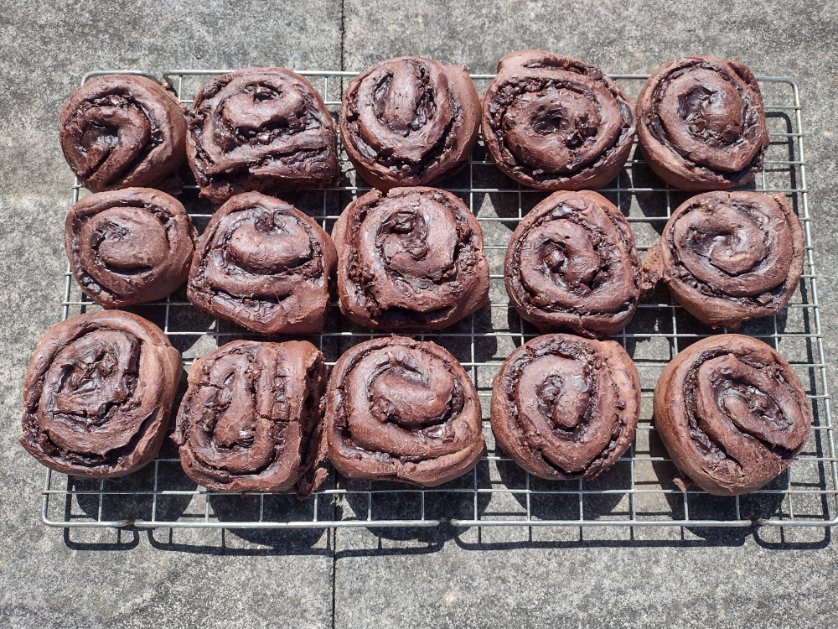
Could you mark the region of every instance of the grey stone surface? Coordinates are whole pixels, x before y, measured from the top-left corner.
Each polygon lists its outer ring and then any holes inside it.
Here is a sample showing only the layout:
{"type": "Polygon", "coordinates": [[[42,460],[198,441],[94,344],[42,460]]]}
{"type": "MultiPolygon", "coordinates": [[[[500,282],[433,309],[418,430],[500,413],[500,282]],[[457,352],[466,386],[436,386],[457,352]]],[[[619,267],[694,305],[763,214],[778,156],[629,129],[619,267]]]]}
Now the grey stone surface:
{"type": "Polygon", "coordinates": [[[293,67],[340,66],[340,1],[328,0],[276,8],[264,2],[39,2],[3,3],[0,19],[0,70],[4,87],[0,94],[0,232],[0,272],[3,278],[0,336],[3,430],[0,435],[2,533],[0,537],[0,626],[64,627],[227,626],[328,626],[331,622],[332,560],[325,535],[263,535],[256,541],[227,533],[223,544],[218,533],[200,532],[158,538],[142,533],[117,538],[112,532],[72,531],[68,534],[42,526],[38,509],[43,470],[18,447],[20,391],[25,365],[40,333],[59,318],[65,262],[61,234],[72,178],[58,146],[57,116],[61,104],[91,69],[133,68],[156,72],[177,66],[207,68],[276,64],[293,67]]]}
{"type": "Polygon", "coordinates": [[[0,371],[5,429],[0,435],[0,516],[0,626],[268,626],[456,626],[654,626],[836,626],[835,547],[825,531],[745,532],[658,530],[621,531],[533,530],[444,531],[398,539],[364,530],[340,530],[335,534],[225,534],[196,531],[121,533],[46,529],[37,512],[42,471],[17,445],[21,380],[27,359],[40,333],[58,319],[65,263],[60,233],[71,177],[58,148],[56,117],[61,103],[87,70],[120,67],[145,69],[235,67],[274,63],[300,68],[360,68],[380,58],[414,53],[467,64],[474,71],[490,72],[502,52],[525,47],[542,47],[590,60],[613,72],[647,72],[673,55],[707,51],[741,59],[759,72],[795,76],[801,89],[816,250],[832,391],[838,346],[838,304],[834,290],[838,273],[838,219],[833,202],[838,170],[833,151],[836,129],[838,14],[836,3],[739,1],[711,6],[696,2],[483,2],[328,0],[279,7],[266,2],[50,2],[36,0],[0,10],[0,182],[0,271],[4,280],[0,312],[0,371]]]}
{"type": "MultiPolygon", "coordinates": [[[[580,539],[578,532],[535,530],[532,536],[511,529],[486,529],[479,535],[473,529],[453,539],[433,538],[412,544],[412,554],[400,554],[405,544],[364,531],[338,531],[336,542],[336,627],[397,627],[423,624],[454,627],[505,626],[743,626],[824,627],[838,624],[834,583],[836,552],[829,533],[792,531],[781,538],[776,531],[743,532],[639,530],[633,540],[621,538],[626,531],[592,530],[580,539]]],[[[346,0],[344,67],[355,70],[383,57],[414,53],[467,64],[473,72],[492,72],[501,53],[520,48],[543,48],[589,60],[612,72],[648,72],[671,57],[702,51],[740,59],[760,74],[793,76],[800,85],[810,194],[825,337],[830,363],[830,387],[835,390],[835,360],[838,355],[838,300],[833,289],[838,279],[834,182],[838,173],[834,156],[838,83],[834,70],[838,40],[838,4],[826,2],[812,3],[745,1],[710,3],[689,1],[647,2],[462,2],[453,7],[443,0],[399,2],[346,0]]]]}

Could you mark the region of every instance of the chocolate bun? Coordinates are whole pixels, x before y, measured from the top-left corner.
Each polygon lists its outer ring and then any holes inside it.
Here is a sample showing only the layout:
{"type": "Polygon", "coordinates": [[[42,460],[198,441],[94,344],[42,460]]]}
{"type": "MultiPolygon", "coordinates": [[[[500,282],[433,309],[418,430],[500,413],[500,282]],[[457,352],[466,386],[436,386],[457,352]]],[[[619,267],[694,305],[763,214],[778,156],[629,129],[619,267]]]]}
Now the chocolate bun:
{"type": "Polygon", "coordinates": [[[37,460],[54,470],[77,476],[104,478],[123,476],[141,468],[155,458],[164,439],[181,369],[180,355],[169,343],[163,332],[153,324],[131,313],[119,311],[99,311],[70,318],[49,328],[40,339],[29,364],[24,383],[22,433],[20,443],[37,460]]]}
{"type": "Polygon", "coordinates": [[[448,351],[433,343],[393,336],[366,341],[354,346],[340,357],[332,371],[327,392],[326,426],[329,457],[335,468],[343,475],[355,479],[395,480],[422,486],[436,486],[463,475],[475,466],[484,449],[480,404],[475,386],[460,364],[448,351]]]}
{"type": "Polygon", "coordinates": [[[712,494],[728,496],[742,494],[761,488],[788,468],[807,441],[812,415],[804,391],[794,371],[782,357],[768,345],[751,337],[732,334],[709,337],[691,345],[665,367],[655,388],[654,407],[656,428],[676,467],[697,485],[712,494]]]}
{"type": "Polygon", "coordinates": [[[537,326],[542,331],[566,329],[585,336],[612,335],[623,329],[635,314],[640,292],[640,266],[629,225],[622,213],[604,197],[592,191],[555,192],[535,206],[518,225],[508,246],[505,258],[505,285],[512,302],[521,317],[537,326]]]}
{"type": "Polygon", "coordinates": [[[526,186],[544,190],[576,190],[602,187],[616,178],[628,157],[635,131],[635,117],[632,107],[617,85],[595,66],[564,56],[537,50],[524,50],[507,54],[498,62],[497,75],[483,97],[482,129],[486,145],[499,169],[510,178],[526,186]]]}
{"type": "Polygon", "coordinates": [[[749,184],[762,164],[769,142],[762,97],[756,78],[749,68],[737,61],[726,61],[707,55],[673,60],[660,67],[644,85],[639,96],[637,106],[639,144],[652,170],[665,181],[676,188],[691,191],[724,190],[749,184]]]}
{"type": "Polygon", "coordinates": [[[187,298],[198,308],[214,316],[230,321],[259,334],[307,334],[322,331],[329,291],[329,280],[336,263],[336,254],[330,238],[314,220],[284,201],[255,192],[234,196],[214,213],[199,241],[192,261],[187,288],[187,298]]]}
{"type": "Polygon", "coordinates": [[[248,68],[226,74],[208,83],[196,95],[188,117],[187,159],[203,196],[219,204],[236,194],[246,191],[273,192],[306,188],[324,188],[335,184],[339,176],[334,122],[322,99],[314,87],[302,76],[284,68],[248,68]]]}
{"type": "Polygon", "coordinates": [[[457,196],[443,190],[421,187],[392,189],[387,194],[373,190],[352,202],[340,216],[333,229],[333,237],[338,254],[338,287],[340,310],[353,322],[368,328],[394,330],[433,330],[450,326],[488,304],[489,269],[483,254],[483,235],[477,219],[457,196]]]}
{"type": "Polygon", "coordinates": [[[149,78],[133,75],[108,75],[90,79],[74,92],[64,106],[60,115],[60,142],[65,157],[72,170],[88,189],[95,192],[133,186],[151,186],[162,182],[180,166],[185,157],[186,124],[182,110],[175,96],[149,78]]]}
{"type": "Polygon", "coordinates": [[[640,381],[633,362],[621,345],[613,341],[600,341],[564,334],[538,336],[514,350],[504,363],[494,380],[491,411],[491,424],[498,446],[520,466],[532,474],[550,480],[593,479],[606,470],[627,450],[635,437],[640,405],[640,381]]]}
{"type": "Polygon", "coordinates": [[[786,305],[797,286],[803,268],[804,242],[802,225],[783,196],[740,191],[724,192],[703,193],[691,198],[676,209],[664,228],[661,239],[646,255],[643,265],[644,288],[648,290],[661,278],[677,301],[696,318],[710,326],[736,329],[746,320],[776,314],[786,305]]]}
{"type": "Polygon", "coordinates": [[[363,71],[351,82],[344,95],[340,115],[340,125],[344,148],[359,174],[373,186],[385,190],[398,186],[413,186],[431,184],[453,173],[465,164],[476,141],[480,118],[480,100],[466,68],[460,65],[444,65],[430,59],[418,57],[403,57],[379,62],[363,71]]]}
{"type": "Polygon", "coordinates": [[[188,388],[179,410],[176,430],[172,438],[178,446],[183,469],[192,480],[212,491],[295,492],[303,496],[315,491],[328,474],[322,465],[325,453],[322,425],[322,398],[326,381],[326,368],[322,354],[309,341],[278,342],[232,341],[194,362],[188,376],[188,388]]]}
{"type": "Polygon", "coordinates": [[[84,293],[94,301],[106,308],[117,308],[165,298],[185,282],[194,250],[197,234],[182,204],[170,195],[148,188],[127,188],[122,190],[96,193],[83,198],[68,213],[65,222],[64,242],[73,275],[84,293]]]}

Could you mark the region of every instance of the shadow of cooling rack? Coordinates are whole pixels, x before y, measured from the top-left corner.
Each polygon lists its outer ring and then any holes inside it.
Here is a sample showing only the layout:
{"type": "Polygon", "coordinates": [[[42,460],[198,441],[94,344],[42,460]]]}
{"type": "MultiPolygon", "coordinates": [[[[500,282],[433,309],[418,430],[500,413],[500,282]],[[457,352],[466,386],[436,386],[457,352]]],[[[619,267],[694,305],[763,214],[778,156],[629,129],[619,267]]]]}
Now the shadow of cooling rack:
{"type": "MultiPolygon", "coordinates": [[[[487,452],[472,473],[435,489],[419,489],[396,484],[347,481],[333,476],[319,492],[303,503],[289,496],[216,494],[195,486],[182,472],[174,445],[167,443],[157,460],[143,470],[126,478],[101,481],[79,480],[48,471],[43,486],[42,515],[46,525],[61,527],[264,529],[312,529],[362,527],[382,531],[420,528],[525,527],[572,527],[583,530],[646,527],[829,527],[838,522],[838,470],[826,378],[816,274],[813,256],[799,93],[791,79],[761,77],[771,141],[764,167],[755,180],[755,190],[786,194],[801,219],[805,232],[805,267],[799,288],[784,314],[748,324],[742,331],[765,341],[780,351],[796,369],[811,403],[815,420],[810,440],[790,470],[766,488],[746,496],[720,499],[695,489],[682,493],[673,483],[674,469],[651,421],[653,388],[662,367],[684,347],[712,333],[674,304],[664,290],[640,304],[636,318],[618,338],[636,362],[642,381],[642,407],[635,445],[612,469],[593,481],[549,482],[527,475],[496,448],[488,422],[492,378],[510,351],[537,334],[511,309],[502,283],[503,255],[516,222],[547,193],[526,189],[505,178],[494,166],[481,141],[466,169],[439,185],[461,196],[481,222],[491,271],[491,306],[449,329],[422,337],[446,346],[464,365],[477,385],[483,409],[487,452]]],[[[688,195],[669,188],[651,173],[636,149],[618,178],[602,191],[627,215],[641,255],[657,238],[669,215],[688,195]]],[[[180,291],[166,300],[132,309],[160,325],[184,356],[185,365],[230,339],[248,337],[241,330],[196,312],[180,291]]],[[[289,194],[288,199],[329,230],[345,204],[368,189],[341,151],[343,176],[338,188],[289,194]]],[[[360,340],[376,336],[345,321],[331,303],[325,333],[311,337],[331,366],[341,353],[360,340]]],[[[335,116],[344,87],[354,73],[331,71],[303,72],[320,91],[335,116]]],[[[186,106],[201,85],[222,71],[166,71],[163,76],[186,106]]],[[[199,198],[187,168],[182,199],[199,230],[203,229],[214,208],[199,198]]],[[[94,308],[74,284],[68,269],[63,300],[63,319],[94,308]]],[[[614,74],[630,98],[635,98],[646,76],[614,74]]],[[[480,92],[493,76],[473,75],[480,92]]],[[[86,193],[77,181],[72,188],[72,202],[86,193]]]]}

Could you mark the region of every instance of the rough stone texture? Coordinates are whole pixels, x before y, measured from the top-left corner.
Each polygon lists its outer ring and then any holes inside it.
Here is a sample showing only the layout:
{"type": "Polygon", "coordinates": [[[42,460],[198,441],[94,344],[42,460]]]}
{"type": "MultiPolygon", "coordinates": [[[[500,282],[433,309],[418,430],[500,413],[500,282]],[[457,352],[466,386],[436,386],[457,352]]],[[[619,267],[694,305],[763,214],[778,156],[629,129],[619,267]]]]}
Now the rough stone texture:
{"type": "Polygon", "coordinates": [[[174,626],[267,626],[282,622],[291,626],[328,626],[331,621],[332,560],[325,535],[264,535],[255,539],[227,533],[224,548],[219,533],[201,532],[169,535],[123,534],[119,544],[114,532],[72,531],[68,534],[41,525],[38,507],[44,470],[18,446],[21,386],[26,363],[40,333],[59,318],[65,258],[62,248],[63,219],[70,202],[68,191],[73,179],[58,146],[58,111],[84,74],[92,69],[133,68],[155,72],[178,67],[218,68],[276,64],[293,67],[340,66],[340,1],[330,0],[273,8],[259,1],[235,2],[54,2],[38,1],[4,6],[0,20],[0,71],[5,85],[0,95],[0,234],[0,270],[4,283],[0,314],[4,324],[0,330],[3,431],[0,435],[0,461],[3,471],[0,500],[4,534],[0,535],[0,626],[84,627],[169,625],[174,626]]]}
{"type": "Polygon", "coordinates": [[[369,626],[539,626],[562,624],[597,627],[627,625],[838,626],[833,579],[838,557],[827,533],[639,530],[631,540],[627,531],[568,531],[470,530],[455,537],[453,530],[408,537],[339,530],[335,541],[325,534],[224,534],[204,532],[111,533],[46,529],[37,514],[42,469],[17,446],[21,384],[26,362],[39,334],[58,318],[65,263],[61,231],[71,177],[57,144],[58,107],[88,69],[128,66],[141,69],[234,67],[276,63],[299,68],[361,68],[380,58],[419,53],[488,73],[503,52],[524,47],[546,48],[602,65],[607,70],[648,72],[668,58],[696,51],[739,58],[758,72],[791,75],[800,83],[817,257],[832,391],[838,346],[838,299],[832,289],[838,279],[838,215],[832,206],[838,170],[834,157],[838,4],[738,0],[715,7],[689,0],[660,2],[462,2],[454,8],[446,1],[326,0],[278,8],[268,3],[191,0],[160,5],[142,2],[35,2],[6,7],[0,16],[0,70],[5,88],[0,94],[0,271],[5,283],[0,308],[0,372],[5,429],[0,436],[0,512],[4,525],[0,543],[0,626],[84,626],[212,625],[369,626]],[[332,548],[336,548],[334,616],[332,612],[332,548]],[[346,46],[341,52],[342,3],[346,46]]]}

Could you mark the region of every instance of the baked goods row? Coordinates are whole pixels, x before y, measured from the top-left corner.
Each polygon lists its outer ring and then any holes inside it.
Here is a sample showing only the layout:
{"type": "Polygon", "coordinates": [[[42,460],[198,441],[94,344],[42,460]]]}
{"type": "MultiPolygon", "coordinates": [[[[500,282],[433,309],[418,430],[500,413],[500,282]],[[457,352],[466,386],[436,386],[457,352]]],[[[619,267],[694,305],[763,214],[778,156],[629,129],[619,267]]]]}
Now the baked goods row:
{"type": "MultiPolygon", "coordinates": [[[[615,178],[626,161],[635,136],[652,170],[674,187],[692,191],[724,190],[748,184],[762,163],[769,141],[762,98],[754,74],[741,63],[705,56],[686,57],[663,64],[645,84],[634,108],[614,81],[592,64],[544,51],[529,50],[510,53],[500,60],[497,74],[481,100],[465,68],[416,57],[384,60],[361,72],[344,91],[338,124],[346,153],[360,175],[377,189],[430,185],[454,173],[467,162],[481,125],[486,145],[501,172],[525,186],[551,191],[599,188],[615,178]]],[[[284,68],[251,68],[231,72],[209,82],[197,93],[185,118],[174,95],[147,77],[115,74],[90,79],[69,98],[60,116],[62,150],[74,172],[91,191],[159,185],[187,158],[202,195],[218,204],[246,190],[269,193],[334,186],[340,177],[335,123],[316,89],[302,76],[284,68]]]]}
{"type": "MultiPolygon", "coordinates": [[[[327,461],[348,478],[399,481],[421,486],[437,486],[471,471],[484,451],[480,401],[473,381],[452,354],[435,343],[394,336],[359,343],[340,356],[329,378],[322,354],[307,341],[271,342],[233,341],[195,361],[189,372],[188,387],[177,414],[174,435],[184,472],[195,482],[213,491],[313,492],[325,480],[327,461]]],[[[180,375],[181,358],[160,329],[136,315],[121,311],[101,311],[74,317],[51,327],[39,341],[25,378],[22,445],[43,464],[64,473],[99,478],[122,476],[141,468],[155,457],[165,437],[180,375]]],[[[762,342],[742,335],[719,335],[700,340],[680,353],[663,371],[654,389],[655,425],[677,468],[693,483],[716,495],[735,495],[758,489],[786,470],[807,441],[812,415],[797,375],[778,353],[762,342]]],[[[619,343],[563,334],[538,336],[513,351],[494,378],[490,424],[499,448],[530,473],[551,480],[594,479],[622,456],[633,442],[640,410],[640,379],[631,359],[619,343]]]]}
{"type": "MultiPolygon", "coordinates": [[[[263,335],[308,334],[322,331],[332,276],[336,269],[339,308],[353,323],[376,330],[409,331],[435,330],[450,326],[488,304],[489,276],[480,224],[460,198],[440,189],[416,187],[369,192],[349,204],[334,225],[331,238],[315,221],[284,201],[255,192],[233,196],[215,213],[199,239],[182,204],[159,190],[136,188],[92,194],[73,207],[66,219],[65,242],[73,274],[86,295],[106,308],[121,307],[163,298],[186,282],[188,299],[203,311],[263,335]]],[[[688,199],[669,219],[658,242],[640,263],[627,219],[606,198],[592,191],[555,192],[538,204],[519,222],[506,251],[504,273],[506,290],[520,315],[543,331],[566,330],[588,336],[616,335],[633,318],[640,298],[662,280],[687,311],[710,326],[735,328],[748,319],[779,313],[794,292],[803,268],[803,230],[784,197],[743,191],[704,193],[688,199]]]]}

